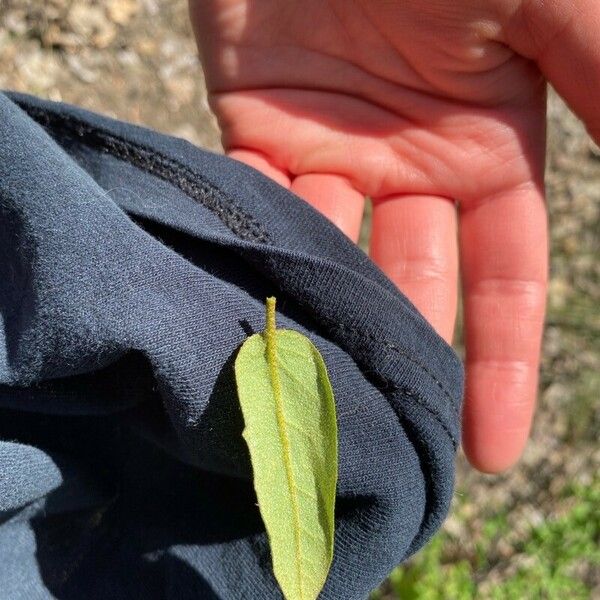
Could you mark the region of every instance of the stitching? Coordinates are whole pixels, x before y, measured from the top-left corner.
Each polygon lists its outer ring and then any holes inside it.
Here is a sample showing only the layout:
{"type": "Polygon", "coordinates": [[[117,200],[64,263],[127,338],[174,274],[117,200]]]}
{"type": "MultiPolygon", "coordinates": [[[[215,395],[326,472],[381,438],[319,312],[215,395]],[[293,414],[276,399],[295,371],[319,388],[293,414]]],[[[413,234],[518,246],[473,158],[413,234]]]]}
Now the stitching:
{"type": "Polygon", "coordinates": [[[242,239],[266,244],[270,242],[269,235],[255,219],[236,205],[219,189],[205,181],[202,176],[184,165],[154,150],[137,143],[124,140],[104,130],[89,125],[83,121],[74,117],[54,114],[38,108],[18,104],[40,124],[45,127],[63,131],[74,136],[87,146],[96,147],[104,152],[109,153],[175,186],[211,211],[235,234],[242,239]]]}
{"type": "Polygon", "coordinates": [[[454,399],[434,373],[423,363],[412,356],[405,350],[397,346],[385,339],[380,339],[368,331],[360,332],[355,329],[326,316],[322,316],[322,319],[328,322],[331,328],[343,330],[366,337],[379,344],[383,344],[387,348],[397,353],[406,358],[411,362],[419,367],[429,375],[450,402],[454,413],[458,415],[458,401],[454,399]]]}
{"type": "MultiPolygon", "coordinates": [[[[399,393],[408,397],[429,412],[442,428],[448,436],[452,444],[454,451],[456,452],[458,448],[458,442],[456,438],[445,423],[439,413],[428,405],[425,400],[408,388],[395,386],[392,392],[394,394],[399,393]]],[[[390,383],[387,380],[386,383],[390,383]]]]}

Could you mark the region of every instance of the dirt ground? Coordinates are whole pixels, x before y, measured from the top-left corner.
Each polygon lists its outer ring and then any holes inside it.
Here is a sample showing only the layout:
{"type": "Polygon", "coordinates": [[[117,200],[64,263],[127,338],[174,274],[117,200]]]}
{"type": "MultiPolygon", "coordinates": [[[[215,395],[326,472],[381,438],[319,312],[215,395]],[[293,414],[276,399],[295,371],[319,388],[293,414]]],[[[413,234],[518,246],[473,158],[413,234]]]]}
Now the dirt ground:
{"type": "MultiPolygon", "coordinates": [[[[493,515],[506,514],[508,533],[493,540],[483,564],[472,566],[471,576],[477,580],[477,597],[495,597],[492,590],[518,572],[526,572],[532,551],[523,544],[532,528],[559,517],[571,508],[573,500],[565,490],[575,485],[598,486],[600,450],[597,444],[600,418],[600,153],[577,120],[553,94],[549,106],[548,201],[551,225],[552,259],[548,322],[546,330],[538,412],[531,441],[520,465],[504,476],[489,477],[474,473],[460,456],[456,504],[445,527],[446,542],[441,560],[447,565],[465,558],[471,565],[493,515]]],[[[13,89],[72,103],[167,132],[213,150],[220,150],[217,126],[207,107],[203,80],[183,0],[104,0],[100,1],[60,0],[0,0],[0,88],[13,89]]],[[[573,568],[591,597],[600,597],[600,566],[582,555],[573,568]]],[[[385,597],[394,598],[390,589],[385,597]]]]}

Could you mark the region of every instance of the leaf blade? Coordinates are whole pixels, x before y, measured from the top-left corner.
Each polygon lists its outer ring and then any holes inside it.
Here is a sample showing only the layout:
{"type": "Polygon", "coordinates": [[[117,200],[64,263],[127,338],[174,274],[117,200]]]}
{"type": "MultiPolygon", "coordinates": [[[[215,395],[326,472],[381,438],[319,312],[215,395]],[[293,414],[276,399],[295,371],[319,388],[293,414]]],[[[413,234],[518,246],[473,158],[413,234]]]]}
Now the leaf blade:
{"type": "Polygon", "coordinates": [[[315,600],[324,584],[333,558],[335,489],[337,480],[337,428],[333,393],[324,361],[317,349],[308,338],[293,330],[275,330],[274,321],[264,334],[253,335],[244,343],[236,359],[235,370],[239,398],[245,423],[244,436],[249,448],[254,472],[254,482],[261,514],[269,536],[275,576],[287,600],[315,600]]]}

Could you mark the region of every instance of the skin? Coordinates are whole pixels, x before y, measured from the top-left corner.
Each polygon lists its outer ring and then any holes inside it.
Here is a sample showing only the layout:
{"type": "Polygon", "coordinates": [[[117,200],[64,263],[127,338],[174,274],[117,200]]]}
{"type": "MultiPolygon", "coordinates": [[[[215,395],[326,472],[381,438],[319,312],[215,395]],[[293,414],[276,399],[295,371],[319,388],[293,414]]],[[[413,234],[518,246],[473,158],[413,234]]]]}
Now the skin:
{"type": "Polygon", "coordinates": [[[309,202],[333,221],[352,239],[357,241],[366,195],[373,200],[371,257],[421,311],[443,338],[451,342],[455,323],[460,270],[465,315],[466,371],[463,447],[471,463],[481,471],[495,473],[512,466],[520,457],[529,434],[536,396],[548,274],[548,235],[543,183],[546,115],[546,84],[549,80],[586,124],[594,139],[600,140],[600,111],[596,106],[600,91],[600,4],[597,0],[430,0],[191,0],[190,11],[207,79],[210,105],[218,117],[227,154],[265,173],[309,202]]]}

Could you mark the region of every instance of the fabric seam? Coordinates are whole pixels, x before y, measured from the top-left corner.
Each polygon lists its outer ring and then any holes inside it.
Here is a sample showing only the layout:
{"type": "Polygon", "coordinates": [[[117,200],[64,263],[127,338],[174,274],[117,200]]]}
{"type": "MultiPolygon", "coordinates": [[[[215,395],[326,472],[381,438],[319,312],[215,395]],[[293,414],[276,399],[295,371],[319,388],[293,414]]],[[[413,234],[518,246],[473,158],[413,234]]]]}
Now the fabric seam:
{"type": "Polygon", "coordinates": [[[203,179],[201,175],[193,171],[188,167],[154,150],[132,141],[126,140],[67,115],[59,115],[34,107],[19,105],[44,127],[57,128],[77,136],[83,144],[94,147],[125,161],[175,186],[211,211],[236,235],[242,239],[266,244],[270,242],[269,236],[256,220],[231,201],[222,191],[203,179]],[[202,185],[197,184],[198,178],[202,185]],[[86,135],[89,139],[82,139],[86,135]]]}

